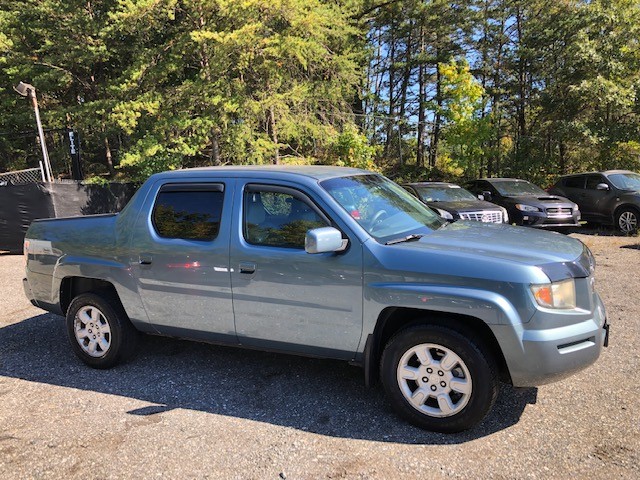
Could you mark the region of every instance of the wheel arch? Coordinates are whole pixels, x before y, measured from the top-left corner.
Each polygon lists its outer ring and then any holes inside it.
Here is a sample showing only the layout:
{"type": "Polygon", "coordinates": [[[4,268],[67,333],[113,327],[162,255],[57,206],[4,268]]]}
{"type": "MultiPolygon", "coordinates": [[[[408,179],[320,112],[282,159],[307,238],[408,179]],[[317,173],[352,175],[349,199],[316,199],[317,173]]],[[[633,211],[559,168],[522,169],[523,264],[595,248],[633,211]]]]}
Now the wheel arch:
{"type": "Polygon", "coordinates": [[[397,332],[414,325],[437,325],[452,329],[459,333],[482,343],[492,355],[498,369],[500,379],[507,383],[511,383],[511,377],[501,348],[490,327],[480,318],[450,312],[430,311],[415,308],[397,307],[387,307],[379,315],[373,333],[369,335],[366,342],[364,358],[365,383],[369,386],[374,384],[379,380],[380,372],[380,362],[385,346],[397,332]]]}
{"type": "Polygon", "coordinates": [[[613,213],[613,217],[612,222],[615,228],[619,228],[618,223],[618,217],[620,213],[624,210],[633,210],[640,221],[640,208],[634,204],[628,203],[622,203],[616,207],[613,213]]]}
{"type": "Polygon", "coordinates": [[[117,300],[121,306],[123,306],[115,287],[111,282],[102,279],[76,276],[70,276],[62,279],[60,286],[60,308],[65,316],[74,298],[81,294],[90,292],[109,296],[117,300]]]}
{"type": "Polygon", "coordinates": [[[639,216],[640,214],[640,208],[637,206],[633,204],[629,203],[622,203],[616,207],[614,211],[613,217],[614,223],[617,218],[617,217],[621,210],[628,209],[635,211],[639,216]]]}

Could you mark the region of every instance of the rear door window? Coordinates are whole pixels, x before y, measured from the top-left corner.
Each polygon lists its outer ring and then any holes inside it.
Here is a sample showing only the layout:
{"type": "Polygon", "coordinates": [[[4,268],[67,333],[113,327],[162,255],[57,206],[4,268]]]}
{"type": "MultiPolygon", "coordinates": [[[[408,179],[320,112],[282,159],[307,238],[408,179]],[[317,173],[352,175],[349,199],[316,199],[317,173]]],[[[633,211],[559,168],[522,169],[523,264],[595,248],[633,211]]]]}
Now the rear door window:
{"type": "Polygon", "coordinates": [[[582,175],[578,177],[570,177],[566,179],[565,179],[563,183],[565,187],[570,188],[584,189],[584,183],[585,179],[582,175]]]}
{"type": "Polygon", "coordinates": [[[152,224],[157,234],[162,238],[207,241],[213,241],[218,235],[223,206],[224,185],[217,183],[206,183],[204,184],[172,184],[164,185],[160,190],[156,199],[152,213],[152,224]]]}

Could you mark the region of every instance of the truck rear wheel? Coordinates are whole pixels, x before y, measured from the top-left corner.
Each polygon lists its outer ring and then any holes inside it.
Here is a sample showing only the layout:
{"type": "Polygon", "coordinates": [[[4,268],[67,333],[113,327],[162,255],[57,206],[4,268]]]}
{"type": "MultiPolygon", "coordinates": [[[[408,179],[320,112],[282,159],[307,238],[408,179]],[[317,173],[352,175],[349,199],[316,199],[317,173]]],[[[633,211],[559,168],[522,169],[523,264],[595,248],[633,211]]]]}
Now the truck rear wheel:
{"type": "Polygon", "coordinates": [[[67,312],[66,319],[67,331],[72,348],[77,356],[86,364],[94,368],[103,369],[109,368],[126,359],[133,354],[137,340],[138,333],[131,323],[118,300],[109,295],[101,295],[93,293],[86,293],[80,295],[73,300],[67,312]]]}
{"type": "Polygon", "coordinates": [[[498,392],[498,374],[492,356],[480,345],[455,330],[435,325],[419,325],[399,331],[388,343],[383,353],[381,364],[382,381],[388,398],[398,413],[412,423],[422,428],[438,432],[451,433],[469,429],[484,419],[495,402],[498,392]]]}

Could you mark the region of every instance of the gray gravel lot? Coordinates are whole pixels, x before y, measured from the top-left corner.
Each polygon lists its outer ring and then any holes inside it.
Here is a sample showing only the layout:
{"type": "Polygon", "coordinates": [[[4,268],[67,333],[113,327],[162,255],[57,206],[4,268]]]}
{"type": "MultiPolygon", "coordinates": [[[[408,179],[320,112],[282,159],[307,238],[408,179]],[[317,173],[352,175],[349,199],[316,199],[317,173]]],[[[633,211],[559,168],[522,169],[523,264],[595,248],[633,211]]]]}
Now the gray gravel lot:
{"type": "Polygon", "coordinates": [[[0,478],[254,478],[258,479],[375,478],[569,478],[640,478],[640,331],[639,278],[640,239],[590,233],[572,234],[592,247],[598,263],[597,286],[605,302],[612,327],[611,345],[595,365],[564,381],[534,389],[516,390],[505,386],[490,417],[479,427],[463,434],[445,435],[420,431],[397,418],[385,401],[380,388],[365,390],[361,370],[341,362],[292,357],[146,336],[134,361],[107,371],[91,370],[74,357],[68,345],[62,319],[32,307],[22,293],[23,257],[0,255],[0,478]]]}

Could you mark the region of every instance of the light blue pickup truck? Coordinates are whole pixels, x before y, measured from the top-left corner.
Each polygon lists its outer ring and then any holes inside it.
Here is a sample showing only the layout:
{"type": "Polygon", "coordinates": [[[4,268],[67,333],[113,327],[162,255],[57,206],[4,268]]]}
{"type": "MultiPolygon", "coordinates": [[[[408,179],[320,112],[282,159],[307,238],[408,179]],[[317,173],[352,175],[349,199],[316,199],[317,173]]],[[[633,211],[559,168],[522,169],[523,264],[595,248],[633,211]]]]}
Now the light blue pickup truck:
{"type": "Polygon", "coordinates": [[[109,368],[134,353],[139,332],[290,353],[341,359],[363,366],[367,385],[380,379],[390,402],[403,417],[424,428],[447,433],[470,428],[486,416],[497,397],[499,380],[519,386],[534,386],[558,380],[592,364],[609,340],[604,306],[594,288],[594,259],[589,249],[577,240],[559,234],[497,224],[444,221],[405,190],[379,174],[345,167],[216,167],[168,172],[151,176],[120,214],[34,221],[25,238],[26,270],[25,293],[35,306],[65,316],[71,346],[82,361],[95,368],[109,368]]]}

